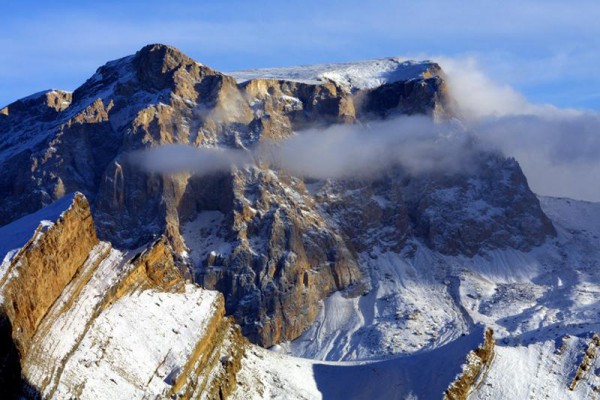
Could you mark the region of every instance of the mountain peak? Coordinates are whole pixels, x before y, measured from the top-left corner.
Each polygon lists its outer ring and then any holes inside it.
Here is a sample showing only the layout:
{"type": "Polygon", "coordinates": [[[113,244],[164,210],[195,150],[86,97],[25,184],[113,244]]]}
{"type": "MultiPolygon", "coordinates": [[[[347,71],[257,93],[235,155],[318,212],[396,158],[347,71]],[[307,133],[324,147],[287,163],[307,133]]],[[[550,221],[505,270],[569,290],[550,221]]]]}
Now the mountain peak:
{"type": "Polygon", "coordinates": [[[195,61],[185,55],[176,48],[160,44],[151,44],[144,47],[136,53],[134,60],[134,65],[138,78],[142,84],[147,85],[155,89],[162,90],[172,85],[172,75],[175,70],[182,66],[191,65],[195,64],[195,61]]]}
{"type": "Polygon", "coordinates": [[[186,97],[182,92],[189,91],[200,77],[207,75],[218,75],[219,73],[195,61],[175,47],[162,44],[149,44],[140,49],[135,54],[111,61],[100,67],[93,76],[74,92],[74,101],[84,98],[88,100],[109,96],[113,93],[130,94],[141,91],[154,93],[166,90],[170,90],[186,97]]]}
{"type": "Polygon", "coordinates": [[[173,76],[176,70],[183,68],[195,75],[196,70],[206,69],[212,73],[216,73],[186,55],[178,49],[174,47],[162,44],[151,44],[144,47],[135,54],[134,64],[138,78],[143,84],[148,85],[155,89],[161,90],[172,86],[173,82],[173,76]]]}
{"type": "Polygon", "coordinates": [[[176,48],[172,46],[161,44],[150,44],[145,46],[137,52],[135,56],[137,61],[148,67],[150,67],[163,73],[173,69],[183,64],[196,63],[195,61],[176,48]]]}

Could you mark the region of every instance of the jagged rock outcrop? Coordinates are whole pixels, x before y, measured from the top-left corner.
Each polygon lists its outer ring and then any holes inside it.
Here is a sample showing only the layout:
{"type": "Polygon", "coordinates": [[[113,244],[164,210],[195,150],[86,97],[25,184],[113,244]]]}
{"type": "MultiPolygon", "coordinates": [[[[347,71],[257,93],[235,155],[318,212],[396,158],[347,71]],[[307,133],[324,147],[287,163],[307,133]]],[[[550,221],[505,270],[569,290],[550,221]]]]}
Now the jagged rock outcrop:
{"type": "Polygon", "coordinates": [[[445,392],[444,396],[444,400],[466,400],[471,392],[474,390],[478,383],[483,381],[486,372],[493,360],[495,352],[494,351],[495,341],[493,337],[493,329],[487,328],[484,334],[483,343],[479,347],[468,354],[466,362],[461,373],[445,392]]]}
{"type": "Polygon", "coordinates": [[[288,137],[293,129],[297,130],[314,124],[349,123],[355,121],[356,113],[353,99],[349,91],[331,82],[316,85],[297,82],[269,79],[253,79],[241,84],[247,97],[252,99],[251,106],[256,110],[257,124],[262,127],[262,131],[270,138],[288,137]]]}
{"type": "Polygon", "coordinates": [[[250,77],[242,82],[196,62],[170,46],[150,44],[131,56],[107,63],[72,94],[56,91],[40,94],[7,106],[0,115],[0,164],[5,172],[0,177],[0,224],[6,224],[78,189],[89,197],[100,240],[109,240],[119,249],[135,248],[164,235],[181,261],[187,251],[193,254],[199,244],[182,237],[183,226],[205,212],[220,212],[219,237],[227,251],[214,248],[206,240],[207,251],[190,263],[195,275],[207,287],[223,291],[228,315],[234,315],[246,335],[259,344],[268,345],[297,337],[313,321],[319,300],[337,290],[345,289],[361,281],[356,256],[377,242],[397,251],[414,238],[443,253],[472,255],[483,250],[504,247],[526,249],[539,244],[555,232],[529,188],[517,164],[482,151],[484,170],[472,174],[432,176],[394,175],[393,182],[312,182],[311,187],[326,187],[338,197],[326,198],[306,186],[300,177],[290,177],[259,160],[249,167],[240,167],[207,176],[150,173],[129,157],[133,151],[173,143],[204,147],[250,149],[266,140],[280,140],[301,129],[418,113],[443,119],[453,116],[453,107],[440,66],[431,62],[416,63],[388,60],[386,70],[373,79],[338,71],[323,74],[316,80],[250,77]]]}
{"type": "Polygon", "coordinates": [[[569,386],[569,390],[572,391],[576,388],[578,383],[584,378],[588,370],[592,367],[597,354],[598,348],[600,345],[600,336],[596,332],[592,338],[586,350],[578,367],[574,377],[569,386]]]}
{"type": "Polygon", "coordinates": [[[67,108],[70,104],[72,100],[72,93],[59,90],[49,90],[51,91],[40,92],[14,102],[0,110],[0,114],[4,119],[0,120],[3,124],[8,121],[7,116],[16,121],[18,117],[29,116],[27,117],[42,118],[48,120],[54,118],[57,113],[67,108]]]}
{"type": "MultiPolygon", "coordinates": [[[[56,399],[69,398],[145,398],[149,396],[206,399],[226,398],[235,386],[235,377],[247,344],[239,329],[225,313],[224,300],[220,293],[204,290],[186,282],[177,265],[173,250],[165,238],[158,240],[139,254],[119,252],[108,243],[97,241],[88,202],[82,194],[76,194],[70,203],[60,202],[66,206],[55,221],[43,222],[33,231],[28,219],[16,221],[7,229],[0,231],[3,242],[11,240],[22,248],[11,252],[4,259],[0,284],[0,345],[3,349],[0,380],[4,385],[1,393],[9,398],[15,397],[56,399]],[[34,235],[23,245],[15,240],[14,232],[28,230],[34,235]]],[[[42,209],[31,220],[51,215],[42,209]]]]}

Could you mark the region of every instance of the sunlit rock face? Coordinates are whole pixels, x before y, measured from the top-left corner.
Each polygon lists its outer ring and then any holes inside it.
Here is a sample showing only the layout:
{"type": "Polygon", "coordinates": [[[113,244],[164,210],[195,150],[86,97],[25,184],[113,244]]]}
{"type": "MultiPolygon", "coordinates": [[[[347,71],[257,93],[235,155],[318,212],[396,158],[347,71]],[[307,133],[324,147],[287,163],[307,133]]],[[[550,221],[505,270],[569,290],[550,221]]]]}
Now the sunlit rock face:
{"type": "Polygon", "coordinates": [[[88,203],[83,194],[75,194],[2,228],[0,232],[4,249],[10,248],[10,252],[2,255],[4,260],[0,277],[0,345],[3,349],[0,376],[3,398],[40,398],[57,399],[74,398],[89,399],[123,397],[131,398],[166,397],[212,399],[227,395],[236,387],[235,377],[247,345],[238,328],[225,314],[224,301],[221,294],[186,283],[174,257],[173,249],[164,237],[142,250],[124,253],[97,239],[88,203]]]}

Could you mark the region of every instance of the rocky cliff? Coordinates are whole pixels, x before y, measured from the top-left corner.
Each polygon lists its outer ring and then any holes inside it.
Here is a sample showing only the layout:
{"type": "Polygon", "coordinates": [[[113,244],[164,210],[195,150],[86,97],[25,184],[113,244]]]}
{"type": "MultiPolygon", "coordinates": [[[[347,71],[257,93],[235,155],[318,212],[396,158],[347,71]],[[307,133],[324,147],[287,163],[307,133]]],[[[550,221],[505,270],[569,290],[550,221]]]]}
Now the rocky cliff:
{"type": "Polygon", "coordinates": [[[40,225],[31,238],[19,251],[17,255],[4,266],[5,270],[0,285],[2,292],[2,311],[9,319],[13,328],[13,338],[21,355],[26,355],[32,338],[43,318],[86,259],[94,246],[98,243],[87,200],[81,195],[76,195],[73,199],[73,203],[50,228],[43,232],[44,226],[40,225]]]}
{"type": "Polygon", "coordinates": [[[14,222],[0,231],[3,242],[19,246],[8,253],[3,262],[0,291],[2,312],[0,329],[4,359],[0,369],[0,378],[4,384],[0,392],[8,398],[23,396],[27,398],[138,398],[175,396],[179,398],[224,398],[235,386],[235,379],[246,345],[240,331],[225,314],[224,299],[219,293],[204,290],[185,282],[173,256],[173,250],[165,239],[158,240],[141,252],[119,252],[108,243],[97,241],[88,202],[82,194],[67,197],[72,200],[51,206],[53,212],[44,209],[33,215],[14,222]],[[57,220],[45,220],[34,230],[29,221],[57,215],[57,220]],[[23,244],[15,239],[17,233],[25,234],[29,230],[33,236],[23,244]]]}
{"type": "MultiPolygon", "coordinates": [[[[254,168],[234,173],[233,183],[234,189],[233,207],[229,214],[217,223],[202,227],[206,230],[201,233],[205,242],[220,235],[231,240],[231,251],[218,252],[209,244],[205,248],[201,243],[197,256],[192,258],[197,268],[197,279],[204,287],[216,289],[227,294],[227,304],[233,315],[242,326],[244,334],[254,342],[267,346],[298,337],[314,319],[318,311],[318,300],[334,292],[359,283],[360,273],[357,263],[337,230],[329,225],[315,208],[315,204],[301,180],[272,171],[254,168]]],[[[184,228],[189,246],[196,246],[193,223],[184,228]]]]}
{"type": "Polygon", "coordinates": [[[0,224],[8,223],[76,190],[89,197],[99,238],[121,249],[137,248],[165,234],[179,261],[186,262],[191,273],[205,287],[223,292],[227,313],[234,316],[247,338],[266,346],[298,337],[316,317],[319,301],[335,291],[350,289],[347,293],[362,294],[364,273],[357,262],[358,253],[384,243],[386,248],[400,250],[415,240],[445,254],[473,255],[494,248],[530,249],[555,233],[516,163],[481,149],[479,169],[459,174],[414,174],[393,170],[380,179],[308,181],[270,166],[261,159],[209,175],[151,173],[141,168],[130,156],[133,151],[175,143],[207,148],[236,149],[249,152],[264,141],[281,140],[303,129],[362,122],[418,114],[444,121],[455,116],[442,69],[433,62],[406,62],[395,59],[381,60],[364,67],[371,75],[353,67],[317,69],[308,75],[258,71],[226,75],[195,61],[170,46],[151,45],[131,56],[107,63],[73,93],[55,91],[34,95],[3,108],[0,120],[0,163],[5,171],[0,178],[0,224]]]}
{"type": "Polygon", "coordinates": [[[412,174],[400,169],[392,169],[376,179],[351,179],[314,184],[316,201],[329,216],[336,221],[356,252],[370,251],[376,246],[385,251],[399,252],[407,248],[407,241],[417,239],[431,249],[445,255],[462,255],[473,256],[483,251],[504,248],[527,250],[557,234],[552,224],[539,206],[539,202],[529,188],[525,177],[515,160],[491,153],[473,161],[473,168],[468,173],[462,172],[451,174],[442,173],[412,174]]]}

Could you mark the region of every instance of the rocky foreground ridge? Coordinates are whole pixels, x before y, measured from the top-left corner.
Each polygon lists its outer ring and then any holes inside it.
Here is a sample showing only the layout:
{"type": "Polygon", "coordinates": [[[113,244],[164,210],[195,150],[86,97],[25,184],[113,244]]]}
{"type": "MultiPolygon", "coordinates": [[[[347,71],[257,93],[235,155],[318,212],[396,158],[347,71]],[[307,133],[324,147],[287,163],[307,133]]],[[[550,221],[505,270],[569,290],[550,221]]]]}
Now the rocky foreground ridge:
{"type": "Polygon", "coordinates": [[[11,232],[22,231],[21,239],[26,237],[28,230],[32,236],[23,244],[13,234],[13,245],[22,246],[16,253],[5,255],[0,276],[0,322],[2,361],[0,368],[0,394],[2,398],[16,398],[20,395],[30,398],[58,399],[69,398],[93,399],[104,398],[224,398],[236,387],[235,377],[247,344],[239,329],[225,314],[223,296],[217,292],[203,290],[185,281],[175,263],[171,246],[162,238],[143,250],[122,253],[96,238],[94,225],[87,200],[79,193],[52,206],[53,210],[45,210],[1,228],[0,235],[6,245],[11,232]],[[31,224],[35,219],[42,221],[39,225],[31,224]]]}

